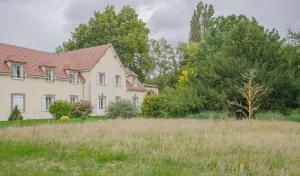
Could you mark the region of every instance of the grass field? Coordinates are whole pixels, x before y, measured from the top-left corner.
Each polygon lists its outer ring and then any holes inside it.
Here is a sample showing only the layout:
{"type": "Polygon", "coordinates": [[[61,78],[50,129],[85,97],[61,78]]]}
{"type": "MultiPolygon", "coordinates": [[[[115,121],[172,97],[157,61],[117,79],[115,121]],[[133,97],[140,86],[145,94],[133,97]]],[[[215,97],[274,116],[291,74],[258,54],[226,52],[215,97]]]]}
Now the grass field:
{"type": "Polygon", "coordinates": [[[73,175],[149,175],[243,175],[300,175],[300,123],[296,122],[276,121],[262,121],[246,120],[242,121],[228,120],[221,120],[217,121],[211,120],[157,119],[138,119],[124,120],[118,119],[62,124],[41,124],[23,127],[9,126],[0,129],[0,175],[73,175]]]}

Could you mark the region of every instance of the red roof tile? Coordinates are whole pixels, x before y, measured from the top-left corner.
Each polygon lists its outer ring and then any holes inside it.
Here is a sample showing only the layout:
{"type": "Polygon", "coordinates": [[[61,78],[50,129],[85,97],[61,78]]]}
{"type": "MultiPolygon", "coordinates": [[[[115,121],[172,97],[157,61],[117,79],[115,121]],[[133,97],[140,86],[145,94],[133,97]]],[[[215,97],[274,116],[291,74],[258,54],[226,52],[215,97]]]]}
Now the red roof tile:
{"type": "Polygon", "coordinates": [[[48,66],[55,67],[55,77],[67,79],[67,75],[65,71],[66,69],[75,70],[89,70],[93,67],[112,45],[106,45],[89,48],[72,51],[68,52],[63,55],[59,55],[52,53],[41,51],[31,49],[22,47],[5,44],[0,43],[0,72],[4,72],[9,73],[10,69],[6,63],[7,61],[22,62],[24,63],[24,70],[27,75],[38,76],[44,76],[44,73],[40,67],[43,66],[48,66]]]}

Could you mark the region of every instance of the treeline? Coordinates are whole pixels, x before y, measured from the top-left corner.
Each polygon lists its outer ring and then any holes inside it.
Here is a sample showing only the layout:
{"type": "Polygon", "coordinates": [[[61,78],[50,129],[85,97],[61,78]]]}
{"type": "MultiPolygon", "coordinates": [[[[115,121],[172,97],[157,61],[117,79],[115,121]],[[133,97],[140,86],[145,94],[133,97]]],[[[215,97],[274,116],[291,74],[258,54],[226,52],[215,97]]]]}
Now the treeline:
{"type": "Polygon", "coordinates": [[[95,12],[93,16],[88,23],[79,25],[72,34],[72,38],[57,48],[58,53],[75,49],[109,43],[113,44],[125,65],[142,76],[142,80],[152,84],[160,85],[160,95],[147,96],[144,108],[144,113],[150,116],[182,116],[207,110],[218,111],[229,111],[236,115],[249,116],[249,109],[252,102],[254,112],[260,110],[281,112],[286,114],[300,107],[300,32],[290,31],[286,38],[281,38],[275,29],[271,30],[266,29],[254,18],[249,18],[243,15],[215,16],[213,6],[199,2],[195,10],[190,23],[190,36],[188,42],[181,42],[175,47],[171,45],[164,39],[155,40],[148,38],[149,30],[146,25],[138,16],[133,8],[126,6],[117,14],[113,6],[109,6],[102,12],[95,12]],[[244,77],[253,71],[250,85],[248,77],[244,77]],[[264,92],[257,93],[257,87],[263,88],[264,92]]]}

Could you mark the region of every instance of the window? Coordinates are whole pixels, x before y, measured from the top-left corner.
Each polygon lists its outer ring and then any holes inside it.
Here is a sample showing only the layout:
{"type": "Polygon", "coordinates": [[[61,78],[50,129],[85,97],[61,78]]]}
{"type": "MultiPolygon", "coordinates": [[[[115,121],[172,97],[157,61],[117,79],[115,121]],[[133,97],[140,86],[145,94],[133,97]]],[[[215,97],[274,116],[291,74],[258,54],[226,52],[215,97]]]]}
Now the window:
{"type": "Polygon", "coordinates": [[[133,87],[137,87],[137,78],[136,77],[132,77],[132,83],[133,87]]]}
{"type": "Polygon", "coordinates": [[[16,107],[17,106],[20,111],[21,112],[25,112],[25,95],[21,94],[12,94],[11,99],[12,105],[12,109],[16,107]]]}
{"type": "Polygon", "coordinates": [[[105,74],[103,73],[98,73],[98,84],[101,85],[105,85],[105,74]]]}
{"type": "Polygon", "coordinates": [[[98,108],[101,110],[104,110],[105,109],[106,101],[106,97],[104,96],[99,96],[99,104],[98,102],[99,106],[98,108]]]}
{"type": "Polygon", "coordinates": [[[51,106],[55,99],[56,98],[52,95],[47,95],[45,96],[46,108],[45,106],[46,110],[49,110],[50,106],[51,106]]]}
{"type": "Polygon", "coordinates": [[[117,101],[121,100],[121,97],[120,96],[116,96],[115,99],[117,101]]]}
{"type": "Polygon", "coordinates": [[[134,109],[138,110],[139,108],[139,100],[137,96],[135,95],[133,98],[133,103],[134,109]]]}
{"type": "Polygon", "coordinates": [[[73,72],[70,72],[69,77],[69,82],[72,84],[77,84],[78,82],[77,77],[77,73],[73,72]]]}
{"type": "Polygon", "coordinates": [[[23,79],[24,76],[23,67],[21,64],[17,64],[15,63],[13,64],[12,65],[12,69],[13,79],[23,79]]]}
{"type": "Polygon", "coordinates": [[[54,72],[53,68],[46,68],[46,80],[49,82],[53,82],[54,80],[54,72]]]}
{"type": "Polygon", "coordinates": [[[78,102],[78,96],[74,95],[71,95],[69,100],[71,104],[76,104],[74,103],[78,102]]]}
{"type": "Polygon", "coordinates": [[[121,76],[119,75],[115,75],[115,86],[120,87],[121,87],[121,76]]]}

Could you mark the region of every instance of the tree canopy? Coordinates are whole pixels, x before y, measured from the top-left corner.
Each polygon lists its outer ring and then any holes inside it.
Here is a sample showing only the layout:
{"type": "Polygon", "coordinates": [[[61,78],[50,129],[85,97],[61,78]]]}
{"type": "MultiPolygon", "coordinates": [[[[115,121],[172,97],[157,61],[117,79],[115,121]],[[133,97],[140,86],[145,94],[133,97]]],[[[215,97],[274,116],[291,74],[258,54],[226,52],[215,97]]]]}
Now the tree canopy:
{"type": "Polygon", "coordinates": [[[73,31],[70,39],[57,48],[57,52],[64,52],[77,49],[102,45],[110,43],[113,45],[125,66],[130,68],[133,71],[140,75],[142,80],[149,72],[151,70],[152,62],[148,55],[148,38],[149,30],[144,22],[140,19],[139,19],[137,14],[133,8],[129,6],[124,6],[118,14],[115,10],[113,6],[107,6],[103,12],[94,12],[94,16],[85,24],[81,24],[73,31]]]}

